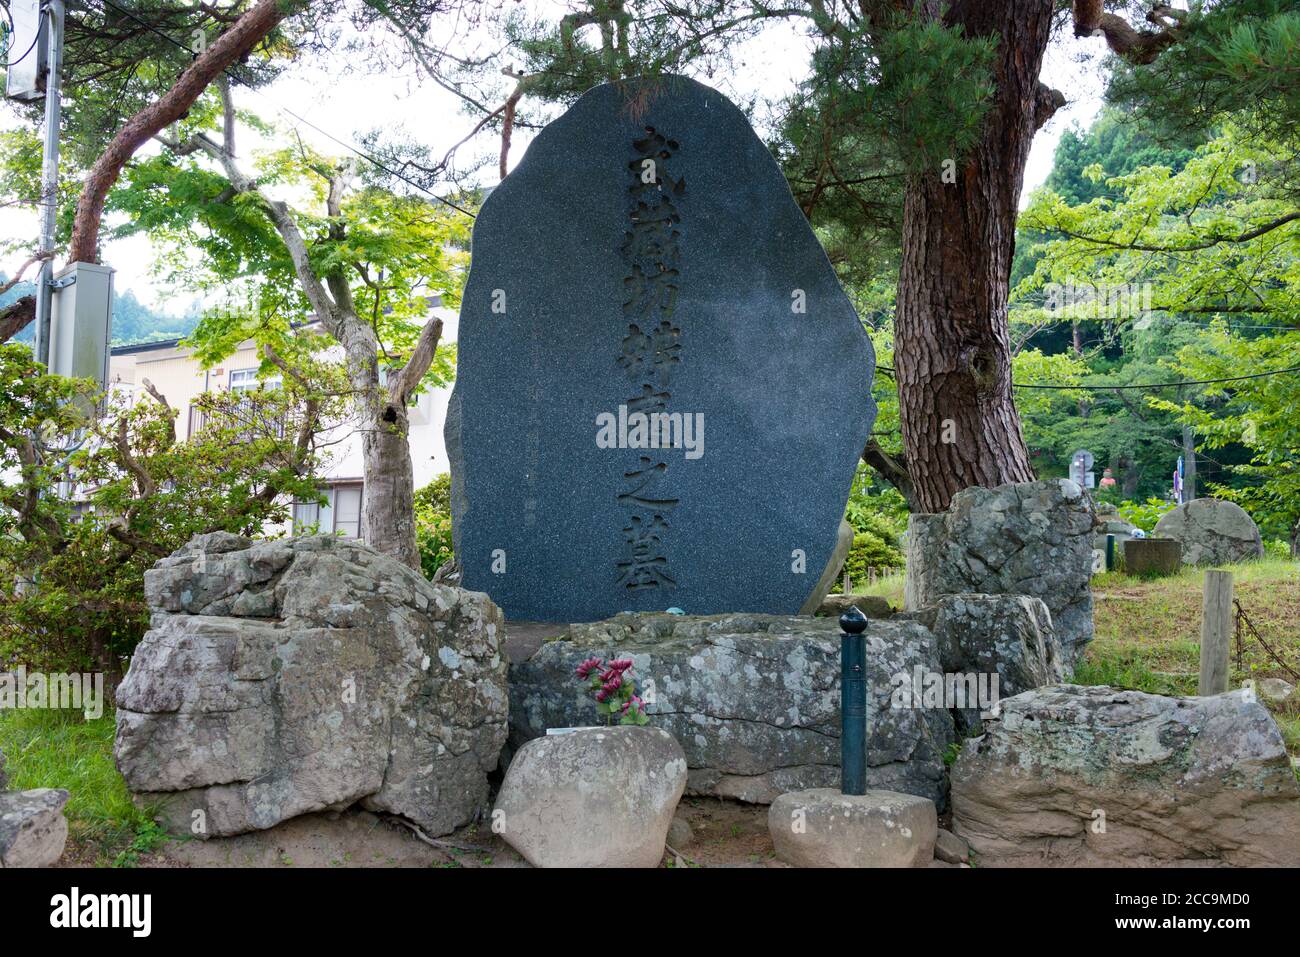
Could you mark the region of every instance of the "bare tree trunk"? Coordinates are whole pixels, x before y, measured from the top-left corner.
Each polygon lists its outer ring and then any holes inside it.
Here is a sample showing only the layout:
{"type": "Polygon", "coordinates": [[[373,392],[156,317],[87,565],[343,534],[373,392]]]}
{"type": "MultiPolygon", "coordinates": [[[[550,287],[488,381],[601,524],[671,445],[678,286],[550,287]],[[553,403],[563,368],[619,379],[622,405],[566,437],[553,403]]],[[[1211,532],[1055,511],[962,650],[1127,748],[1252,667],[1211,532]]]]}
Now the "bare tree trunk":
{"type": "Polygon", "coordinates": [[[895,355],[902,430],[909,471],[920,507],[929,512],[945,510],[955,492],[973,485],[991,486],[1034,478],[1012,398],[1007,304],[1017,207],[1027,156],[1034,133],[1065,100],[1037,81],[1051,26],[1053,0],[967,0],[950,5],[945,21],[964,25],[967,36],[996,35],[1002,37],[996,61],[996,90],[981,139],[957,172],[956,183],[944,183],[938,169],[915,179],[906,190],[897,309],[895,355]]]}
{"type": "Polygon", "coordinates": [[[382,403],[367,425],[363,438],[363,452],[365,483],[365,502],[363,510],[363,537],[367,544],[417,570],[421,567],[414,524],[414,478],[408,438],[409,430],[406,412],[389,403],[382,403]]]}

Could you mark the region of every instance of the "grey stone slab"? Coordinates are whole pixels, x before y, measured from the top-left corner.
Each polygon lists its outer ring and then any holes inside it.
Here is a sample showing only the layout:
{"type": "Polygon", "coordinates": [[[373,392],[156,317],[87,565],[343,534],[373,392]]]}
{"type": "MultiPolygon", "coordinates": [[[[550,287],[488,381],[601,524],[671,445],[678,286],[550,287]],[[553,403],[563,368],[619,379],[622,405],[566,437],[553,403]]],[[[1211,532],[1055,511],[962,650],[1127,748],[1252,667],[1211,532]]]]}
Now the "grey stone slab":
{"type": "Polygon", "coordinates": [[[682,77],[597,86],[537,136],[515,171],[489,196],[474,226],[472,267],[461,310],[457,382],[446,420],[457,556],[464,566],[463,587],[488,592],[510,618],[539,621],[595,621],[625,610],[745,611],[791,614],[803,607],[832,557],[852,475],[876,412],[870,395],[874,358],[869,339],[773,158],[736,107],[714,90],[682,77]],[[683,415],[673,448],[637,448],[637,411],[683,415]],[[597,447],[602,415],[614,420],[615,448],[597,447]]]}

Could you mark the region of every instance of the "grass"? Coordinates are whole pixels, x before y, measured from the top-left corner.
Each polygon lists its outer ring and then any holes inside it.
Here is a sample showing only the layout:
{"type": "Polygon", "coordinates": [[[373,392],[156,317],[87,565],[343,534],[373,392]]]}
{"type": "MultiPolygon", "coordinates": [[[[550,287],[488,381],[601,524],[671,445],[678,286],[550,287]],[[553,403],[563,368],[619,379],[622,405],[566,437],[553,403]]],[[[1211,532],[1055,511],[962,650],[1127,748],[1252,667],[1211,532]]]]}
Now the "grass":
{"type": "Polygon", "coordinates": [[[5,767],[11,789],[61,788],[71,792],[65,812],[69,822],[69,845],[73,861],[130,867],[165,839],[147,810],[135,807],[111,757],[116,719],[111,712],[96,720],[85,720],[78,712],[43,710],[0,711],[0,749],[6,756],[5,767]]]}
{"type": "MultiPolygon", "coordinates": [[[[1075,674],[1076,682],[1090,684],[1110,684],[1163,694],[1196,694],[1198,681],[1201,610],[1204,569],[1186,568],[1180,574],[1163,578],[1140,579],[1113,572],[1094,577],[1094,638],[1075,674]]],[[[1234,596],[1263,638],[1293,670],[1300,672],[1300,563],[1276,558],[1230,566],[1234,581],[1234,596]]],[[[1256,638],[1243,629],[1239,655],[1234,642],[1230,680],[1234,687],[1251,678],[1278,677],[1295,682],[1294,676],[1272,659],[1256,638]]]]}

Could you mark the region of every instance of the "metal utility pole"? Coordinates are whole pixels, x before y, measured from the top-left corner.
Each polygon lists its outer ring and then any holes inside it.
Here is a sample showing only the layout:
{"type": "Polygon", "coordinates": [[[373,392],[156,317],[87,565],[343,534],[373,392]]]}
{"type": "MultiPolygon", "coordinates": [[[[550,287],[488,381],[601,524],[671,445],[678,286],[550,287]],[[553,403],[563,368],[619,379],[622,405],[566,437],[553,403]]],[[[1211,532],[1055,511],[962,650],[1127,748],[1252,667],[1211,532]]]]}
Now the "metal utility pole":
{"type": "Polygon", "coordinates": [[[59,137],[61,122],[61,66],[65,9],[63,0],[49,0],[44,11],[49,18],[45,105],[42,187],[38,252],[46,256],[41,264],[37,282],[36,303],[36,359],[49,368],[50,359],[52,281],[54,277],[53,258],[57,212],[59,169],[59,137]]]}

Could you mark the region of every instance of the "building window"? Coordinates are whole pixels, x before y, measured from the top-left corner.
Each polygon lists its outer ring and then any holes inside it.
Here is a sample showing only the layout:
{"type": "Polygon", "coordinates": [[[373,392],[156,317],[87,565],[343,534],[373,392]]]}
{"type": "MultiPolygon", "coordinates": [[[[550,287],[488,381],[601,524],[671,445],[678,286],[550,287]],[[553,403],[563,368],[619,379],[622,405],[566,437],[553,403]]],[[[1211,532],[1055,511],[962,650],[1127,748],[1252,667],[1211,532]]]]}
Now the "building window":
{"type": "Polygon", "coordinates": [[[258,381],[258,368],[254,368],[232,370],[229,377],[229,389],[233,392],[242,392],[254,390],[260,387],[269,390],[279,389],[282,384],[282,377],[278,375],[258,381]]]}
{"type": "Polygon", "coordinates": [[[348,483],[325,488],[321,491],[326,503],[322,505],[318,501],[304,502],[295,502],[293,506],[293,525],[295,534],[305,534],[315,526],[318,534],[334,534],[349,538],[359,538],[363,493],[363,483],[348,483]]]}
{"type": "Polygon", "coordinates": [[[309,532],[318,524],[320,516],[320,506],[318,502],[294,502],[292,514],[294,534],[304,534],[309,532]]]}
{"type": "Polygon", "coordinates": [[[360,527],[362,500],[362,484],[340,485],[334,489],[334,531],[350,538],[358,538],[360,534],[360,527]]]}

